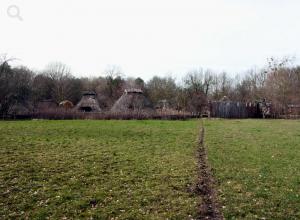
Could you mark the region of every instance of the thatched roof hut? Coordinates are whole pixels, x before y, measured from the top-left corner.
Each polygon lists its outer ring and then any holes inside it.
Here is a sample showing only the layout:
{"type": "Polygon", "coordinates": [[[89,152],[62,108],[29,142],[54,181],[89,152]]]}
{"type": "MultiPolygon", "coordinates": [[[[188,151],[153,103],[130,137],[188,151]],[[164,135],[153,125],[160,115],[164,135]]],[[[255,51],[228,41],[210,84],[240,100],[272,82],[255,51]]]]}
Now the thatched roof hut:
{"type": "Polygon", "coordinates": [[[59,103],[59,107],[61,107],[65,109],[71,109],[75,106],[74,105],[71,101],[67,100],[65,100],[59,103]]]}
{"type": "Polygon", "coordinates": [[[83,94],[82,98],[78,104],[76,105],[75,109],[79,111],[88,112],[100,112],[101,110],[99,103],[96,97],[96,93],[95,92],[85,91],[87,92],[83,92],[83,94]]]}
{"type": "Polygon", "coordinates": [[[152,103],[146,98],[141,89],[126,89],[123,94],[116,102],[113,106],[111,110],[112,112],[117,113],[139,112],[151,113],[154,112],[152,103]]]}

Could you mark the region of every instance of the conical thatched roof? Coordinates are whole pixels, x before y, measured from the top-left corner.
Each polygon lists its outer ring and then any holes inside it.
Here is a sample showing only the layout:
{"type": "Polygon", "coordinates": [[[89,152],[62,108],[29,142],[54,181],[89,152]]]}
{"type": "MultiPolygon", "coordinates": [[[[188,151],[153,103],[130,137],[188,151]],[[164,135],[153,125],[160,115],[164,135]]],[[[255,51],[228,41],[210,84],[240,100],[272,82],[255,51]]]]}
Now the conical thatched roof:
{"type": "Polygon", "coordinates": [[[83,94],[82,98],[78,104],[76,105],[75,109],[79,111],[88,112],[100,112],[101,110],[99,106],[98,100],[96,98],[96,93],[92,92],[83,92],[83,94]]]}
{"type": "Polygon", "coordinates": [[[153,106],[151,102],[145,97],[142,91],[143,90],[137,89],[126,89],[123,94],[116,102],[113,106],[111,110],[112,112],[119,113],[138,112],[153,112],[153,106]]]}

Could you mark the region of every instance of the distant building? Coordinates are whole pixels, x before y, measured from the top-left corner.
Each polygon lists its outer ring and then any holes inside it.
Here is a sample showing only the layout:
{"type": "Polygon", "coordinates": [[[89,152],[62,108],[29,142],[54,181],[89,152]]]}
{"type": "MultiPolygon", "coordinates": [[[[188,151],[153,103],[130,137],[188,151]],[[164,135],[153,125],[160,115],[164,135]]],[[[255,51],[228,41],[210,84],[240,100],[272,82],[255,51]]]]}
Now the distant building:
{"type": "Polygon", "coordinates": [[[74,105],[71,101],[67,100],[65,100],[59,103],[59,107],[61,107],[67,110],[70,109],[71,109],[75,106],[74,105]]]}
{"type": "Polygon", "coordinates": [[[94,92],[88,91],[84,91],[82,97],[80,101],[76,106],[75,109],[79,111],[86,112],[100,112],[101,110],[99,103],[96,97],[96,93],[94,92]]]}
{"type": "Polygon", "coordinates": [[[118,113],[141,112],[149,112],[149,113],[154,111],[152,103],[146,98],[141,89],[126,89],[121,97],[116,101],[111,110],[111,112],[118,113]]]}

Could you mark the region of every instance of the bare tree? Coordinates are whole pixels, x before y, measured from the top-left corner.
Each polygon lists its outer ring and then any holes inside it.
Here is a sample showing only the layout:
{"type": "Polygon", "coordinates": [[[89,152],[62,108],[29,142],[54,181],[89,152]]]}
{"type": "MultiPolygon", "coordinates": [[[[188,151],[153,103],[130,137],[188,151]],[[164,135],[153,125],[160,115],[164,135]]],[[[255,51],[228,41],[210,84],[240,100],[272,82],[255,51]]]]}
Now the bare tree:
{"type": "Polygon", "coordinates": [[[188,110],[189,110],[196,113],[200,113],[202,110],[207,104],[208,93],[213,79],[211,72],[209,70],[204,73],[203,69],[199,68],[191,71],[187,73],[184,79],[184,87],[186,91],[188,96],[187,99],[187,106],[188,110]]]}
{"type": "Polygon", "coordinates": [[[184,78],[184,84],[186,88],[188,88],[189,91],[193,93],[198,93],[203,92],[204,94],[204,72],[202,68],[198,68],[200,69],[195,69],[188,72],[184,78]]]}
{"type": "Polygon", "coordinates": [[[150,79],[146,86],[147,90],[147,93],[150,99],[153,103],[156,103],[161,100],[167,100],[170,104],[174,105],[175,101],[175,96],[177,88],[177,86],[175,82],[175,79],[171,77],[161,77],[155,76],[151,79],[150,79]]]}
{"type": "Polygon", "coordinates": [[[71,82],[73,78],[70,68],[64,64],[60,62],[54,62],[47,65],[44,71],[44,74],[49,77],[52,81],[53,85],[52,92],[52,98],[57,102],[63,101],[64,100],[70,98],[71,94],[71,82]]]}
{"type": "Polygon", "coordinates": [[[209,93],[209,92],[211,88],[211,86],[213,82],[213,75],[214,75],[212,71],[210,70],[206,70],[204,76],[204,84],[203,82],[204,92],[207,97],[209,93]]]}
{"type": "Polygon", "coordinates": [[[122,90],[123,81],[122,76],[123,74],[120,67],[115,65],[111,65],[113,66],[108,66],[104,73],[105,73],[107,83],[107,87],[108,95],[113,99],[115,99],[121,95],[123,91],[122,90]]]}
{"type": "Polygon", "coordinates": [[[8,64],[12,59],[8,59],[6,55],[1,57],[0,70],[0,114],[4,115],[8,114],[12,106],[21,104],[26,105],[30,99],[31,94],[32,90],[32,78],[34,73],[25,67],[21,67],[13,68],[8,64]]]}
{"type": "Polygon", "coordinates": [[[292,103],[296,101],[297,103],[297,97],[300,95],[296,93],[298,92],[297,86],[299,78],[297,74],[296,68],[292,68],[293,58],[286,57],[282,59],[269,58],[268,63],[268,67],[266,71],[265,89],[267,97],[272,103],[273,109],[279,114],[287,114],[287,106],[292,103]]]}
{"type": "Polygon", "coordinates": [[[123,75],[124,75],[120,66],[116,65],[108,65],[105,70],[104,73],[106,78],[107,77],[115,78],[119,77],[123,77],[123,75]]]}

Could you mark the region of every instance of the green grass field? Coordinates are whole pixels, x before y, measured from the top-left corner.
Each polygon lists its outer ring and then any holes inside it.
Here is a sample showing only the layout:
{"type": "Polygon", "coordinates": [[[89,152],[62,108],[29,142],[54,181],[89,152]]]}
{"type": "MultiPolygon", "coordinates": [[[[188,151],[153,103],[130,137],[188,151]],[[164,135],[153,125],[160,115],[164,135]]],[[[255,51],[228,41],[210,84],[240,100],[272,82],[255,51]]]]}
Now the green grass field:
{"type": "Polygon", "coordinates": [[[238,218],[239,219],[300,219],[300,121],[284,120],[208,120],[204,122],[206,130],[206,144],[208,148],[209,161],[213,169],[215,177],[219,184],[219,194],[220,200],[223,206],[223,212],[226,219],[238,218]]]}
{"type": "MultiPolygon", "coordinates": [[[[191,191],[197,180],[197,146],[200,124],[198,120],[182,121],[67,121],[20,121],[0,122],[0,219],[77,219],[189,219],[196,218],[201,198],[191,191]]],[[[204,120],[205,131],[205,143],[208,148],[208,157],[217,185],[218,196],[226,219],[300,219],[300,121],[270,120],[213,120],[204,120]]]]}
{"type": "Polygon", "coordinates": [[[188,190],[195,183],[197,176],[195,153],[199,123],[195,121],[55,121],[20,121],[18,122],[0,122],[0,219],[14,219],[18,218],[41,219],[48,217],[52,219],[88,218],[109,219],[165,219],[169,218],[186,219],[194,217],[197,211],[198,197],[188,190]]]}

